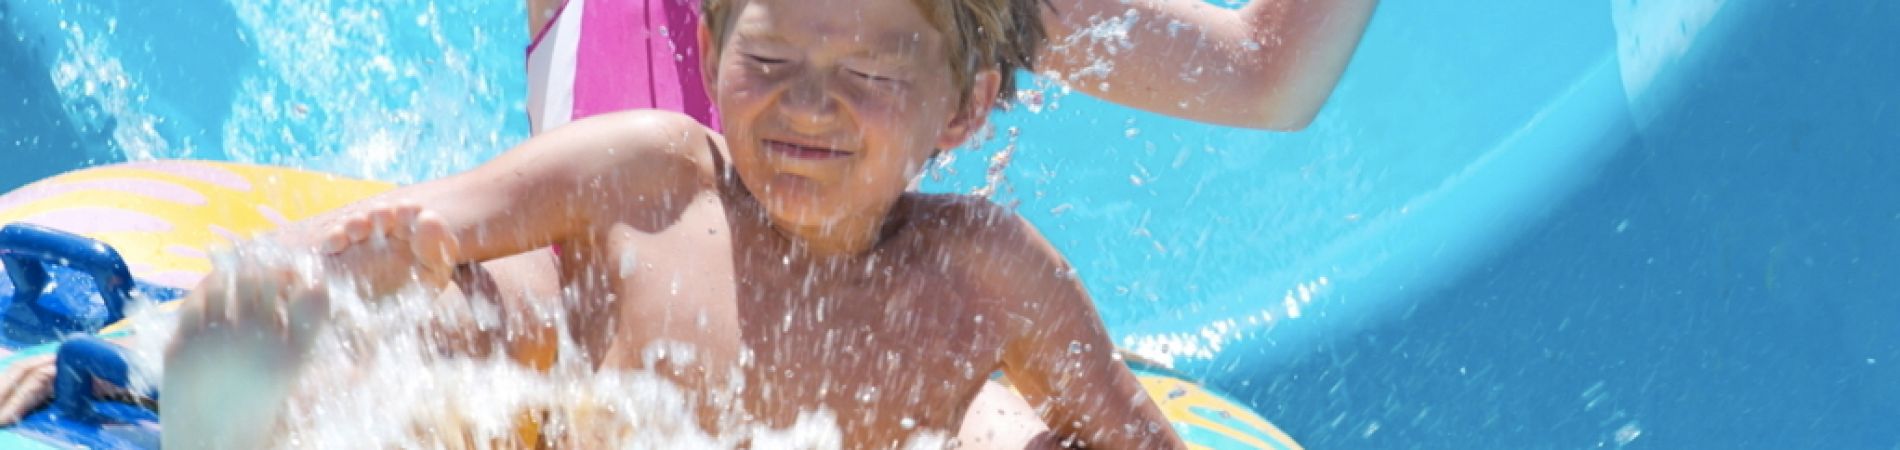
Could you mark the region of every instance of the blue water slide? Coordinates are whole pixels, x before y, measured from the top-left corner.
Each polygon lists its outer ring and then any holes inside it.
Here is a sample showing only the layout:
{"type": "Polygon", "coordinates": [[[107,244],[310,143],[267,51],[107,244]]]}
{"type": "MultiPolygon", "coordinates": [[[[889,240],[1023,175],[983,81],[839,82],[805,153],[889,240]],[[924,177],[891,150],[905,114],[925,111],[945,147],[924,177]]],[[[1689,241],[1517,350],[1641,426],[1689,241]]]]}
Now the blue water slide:
{"type": "Polygon", "coordinates": [[[1747,0],[1642,2],[1621,0],[1577,2],[1382,2],[1339,89],[1311,129],[1290,135],[1197,125],[1113,108],[1079,95],[1060,97],[1058,107],[1006,117],[1002,126],[1020,126],[1019,150],[1009,170],[1022,211],[1042,227],[1080,269],[1122,343],[1191,373],[1237,379],[1263,374],[1328,342],[1403,313],[1435,290],[1445,287],[1476,262],[1495,254],[1552,211],[1652,117],[1671,106],[1684,84],[1694,84],[1706,55],[1744,51],[1729,37],[1759,21],[1774,20],[1772,2],[1747,0]]]}
{"type": "Polygon", "coordinates": [[[1392,319],[1363,323],[1358,332],[1334,334],[1270,371],[1215,371],[1217,386],[1253,385],[1241,393],[1312,448],[1890,448],[1900,444],[1900,383],[1900,300],[1900,240],[1893,237],[1900,224],[1900,114],[1900,27],[1900,3],[1880,1],[1730,1],[1723,3],[1668,77],[1656,77],[1627,114],[1629,132],[1599,148],[1606,158],[1595,167],[1580,167],[1576,189],[1541,206],[1549,211],[1433,290],[1411,293],[1389,310],[1392,319]]]}

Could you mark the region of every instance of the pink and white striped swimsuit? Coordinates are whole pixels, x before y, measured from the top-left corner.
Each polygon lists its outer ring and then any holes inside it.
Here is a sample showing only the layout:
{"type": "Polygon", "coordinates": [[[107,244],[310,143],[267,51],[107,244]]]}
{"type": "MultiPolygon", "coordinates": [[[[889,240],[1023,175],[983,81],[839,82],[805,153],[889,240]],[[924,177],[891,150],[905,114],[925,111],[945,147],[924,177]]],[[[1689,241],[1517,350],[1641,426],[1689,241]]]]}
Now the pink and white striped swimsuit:
{"type": "Polygon", "coordinates": [[[532,132],[536,134],[590,115],[632,109],[663,109],[684,113],[716,128],[714,109],[701,80],[697,33],[699,22],[698,0],[568,0],[528,48],[529,113],[532,132]]]}

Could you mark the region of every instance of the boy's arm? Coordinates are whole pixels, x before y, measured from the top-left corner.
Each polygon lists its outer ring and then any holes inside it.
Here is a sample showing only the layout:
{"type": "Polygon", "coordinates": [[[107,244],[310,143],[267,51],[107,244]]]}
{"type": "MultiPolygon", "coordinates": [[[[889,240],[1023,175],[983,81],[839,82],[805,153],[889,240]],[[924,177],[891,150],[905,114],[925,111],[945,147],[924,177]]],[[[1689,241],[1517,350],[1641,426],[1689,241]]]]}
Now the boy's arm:
{"type": "Polygon", "coordinates": [[[1153,403],[1130,370],[1114,356],[1117,352],[1090,298],[1063,258],[1025,220],[1008,212],[978,245],[983,248],[980,281],[992,298],[1008,299],[1004,307],[1015,320],[1006,325],[1011,339],[1004,349],[1004,371],[1024,398],[1037,407],[1057,440],[1072,440],[1087,448],[1174,449],[1185,448],[1159,407],[1153,403]]]}
{"type": "Polygon", "coordinates": [[[1038,69],[1054,69],[1077,89],[1097,97],[1144,110],[1215,124],[1296,131],[1306,126],[1318,112],[1342,74],[1368,22],[1377,0],[1253,0],[1236,11],[1215,6],[1199,0],[1053,0],[1041,17],[1050,37],[1038,69]],[[1106,22],[1131,20],[1125,39],[1097,37],[1085,31],[1106,22]],[[1084,74],[1101,63],[1113,64],[1103,77],[1084,74]]]}
{"type": "Polygon", "coordinates": [[[412,203],[439,217],[447,232],[442,246],[448,263],[454,265],[491,260],[573,239],[588,239],[598,234],[597,228],[617,220],[664,222],[678,215],[690,199],[712,186],[711,135],[688,116],[660,111],[632,111],[590,117],[537,136],[471,171],[398,189],[285,228],[274,239],[293,248],[311,248],[321,244],[347,218],[360,216],[363,210],[412,203]]]}
{"type": "MultiPolygon", "coordinates": [[[[432,271],[501,258],[563,242],[583,243],[600,236],[609,223],[624,222],[636,226],[670,220],[712,182],[710,135],[690,117],[668,112],[638,111],[595,116],[543,134],[469,172],[397,189],[285,227],[266,238],[294,251],[308,251],[330,242],[343,223],[359,220],[368,211],[386,210],[399,204],[422,205],[439,221],[441,235],[411,254],[374,248],[352,249],[330,257],[329,270],[348,270],[367,282],[359,289],[383,293],[407,281],[402,278],[420,265],[432,271]]],[[[224,311],[234,307],[247,312],[245,301],[254,297],[282,299],[284,293],[240,292],[220,288],[234,280],[260,285],[288,285],[297,278],[285,270],[254,267],[261,261],[245,261],[210,273],[181,304],[181,316],[205,318],[192,323],[229,322],[245,315],[224,311]],[[229,268],[239,273],[218,273],[229,268]]],[[[519,290],[553,284],[524,273],[512,273],[514,283],[492,283],[488,289],[470,289],[469,295],[498,297],[514,316],[533,312],[525,299],[499,289],[519,290]]],[[[524,255],[507,261],[526,263],[539,255],[524,255]]],[[[471,344],[481,344],[483,336],[467,336],[471,344]]]]}

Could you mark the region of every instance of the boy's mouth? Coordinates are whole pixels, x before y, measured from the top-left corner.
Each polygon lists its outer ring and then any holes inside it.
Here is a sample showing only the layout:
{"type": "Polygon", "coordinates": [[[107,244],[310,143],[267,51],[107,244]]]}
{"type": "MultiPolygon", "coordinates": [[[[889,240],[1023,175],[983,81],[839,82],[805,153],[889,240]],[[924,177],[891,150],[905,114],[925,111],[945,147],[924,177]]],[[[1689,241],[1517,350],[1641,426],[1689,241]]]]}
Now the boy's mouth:
{"type": "Polygon", "coordinates": [[[854,153],[831,148],[803,145],[773,140],[766,140],[765,145],[768,150],[774,153],[795,159],[816,160],[836,159],[850,157],[854,153]]]}

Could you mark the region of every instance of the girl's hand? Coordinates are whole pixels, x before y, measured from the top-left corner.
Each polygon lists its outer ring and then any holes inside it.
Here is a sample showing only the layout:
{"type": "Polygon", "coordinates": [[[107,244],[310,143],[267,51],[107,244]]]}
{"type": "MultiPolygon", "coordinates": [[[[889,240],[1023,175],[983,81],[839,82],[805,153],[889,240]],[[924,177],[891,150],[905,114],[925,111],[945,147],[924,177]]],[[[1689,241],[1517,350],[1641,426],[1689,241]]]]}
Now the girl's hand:
{"type": "Polygon", "coordinates": [[[29,412],[45,404],[51,395],[53,380],[56,373],[54,356],[49,354],[25,358],[17,361],[0,373],[0,426],[10,426],[15,424],[29,412]]]}

